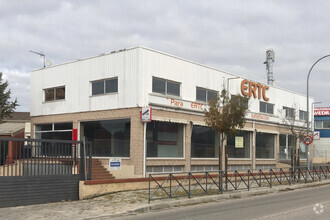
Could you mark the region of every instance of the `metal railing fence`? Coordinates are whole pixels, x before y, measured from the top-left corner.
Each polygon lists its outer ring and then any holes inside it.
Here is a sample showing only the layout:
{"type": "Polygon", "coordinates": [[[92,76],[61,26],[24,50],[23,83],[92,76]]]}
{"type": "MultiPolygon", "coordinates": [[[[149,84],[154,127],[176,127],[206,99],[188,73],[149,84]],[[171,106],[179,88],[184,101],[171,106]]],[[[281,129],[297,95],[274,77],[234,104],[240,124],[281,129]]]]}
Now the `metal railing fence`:
{"type": "Polygon", "coordinates": [[[85,174],[88,172],[89,177],[91,174],[91,144],[87,142],[77,141],[71,141],[36,139],[12,138],[0,138],[0,177],[13,176],[27,176],[50,175],[66,175],[85,174]]]}
{"type": "Polygon", "coordinates": [[[317,166],[309,168],[311,169],[309,170],[305,167],[274,168],[270,169],[262,169],[234,170],[236,171],[229,170],[221,171],[199,172],[161,173],[149,174],[149,185],[148,200],[149,204],[152,200],[181,197],[186,197],[190,198],[195,195],[222,193],[226,191],[239,190],[250,190],[251,188],[266,187],[271,187],[275,185],[281,185],[313,181],[320,181],[323,179],[327,179],[330,175],[330,166],[317,166]]]}

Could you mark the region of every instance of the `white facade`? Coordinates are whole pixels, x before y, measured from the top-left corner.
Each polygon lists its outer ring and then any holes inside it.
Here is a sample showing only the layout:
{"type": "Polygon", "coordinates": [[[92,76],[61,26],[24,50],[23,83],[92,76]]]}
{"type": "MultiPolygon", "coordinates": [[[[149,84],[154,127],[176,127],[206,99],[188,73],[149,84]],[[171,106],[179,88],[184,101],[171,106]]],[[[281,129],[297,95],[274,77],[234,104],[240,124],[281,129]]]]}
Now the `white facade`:
{"type": "MultiPolygon", "coordinates": [[[[41,116],[72,113],[149,106],[164,108],[173,108],[178,110],[202,113],[206,103],[196,101],[196,87],[218,91],[229,88],[231,94],[241,94],[241,83],[245,78],[241,77],[157,51],[142,47],[135,48],[119,51],[82,60],[75,61],[60,65],[52,66],[31,72],[31,116],[41,116]],[[152,77],[174,81],[180,83],[180,97],[170,97],[152,92],[152,77]],[[91,96],[91,82],[96,80],[107,79],[118,76],[118,93],[91,96]],[[65,86],[65,100],[45,102],[44,89],[65,86]],[[194,103],[202,104],[204,105],[195,105],[194,103]]],[[[260,99],[251,97],[249,101],[249,112],[246,118],[275,123],[281,123],[283,118],[283,106],[298,110],[306,111],[306,96],[269,85],[269,89],[264,94],[270,99],[266,101],[260,99]],[[274,114],[260,113],[260,100],[274,105],[274,114]]],[[[310,103],[312,109],[313,98],[310,103]]]]}

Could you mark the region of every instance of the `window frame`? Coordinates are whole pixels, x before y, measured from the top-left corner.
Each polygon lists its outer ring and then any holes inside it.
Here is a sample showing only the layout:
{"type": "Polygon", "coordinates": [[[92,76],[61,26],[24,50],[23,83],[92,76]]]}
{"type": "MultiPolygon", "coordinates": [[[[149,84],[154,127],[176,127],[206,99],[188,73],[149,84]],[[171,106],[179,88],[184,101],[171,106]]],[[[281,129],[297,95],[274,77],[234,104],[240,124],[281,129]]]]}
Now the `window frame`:
{"type": "Polygon", "coordinates": [[[112,78],[107,78],[103,79],[90,81],[90,86],[91,90],[90,88],[91,93],[90,96],[98,96],[112,94],[117,94],[119,89],[119,82],[118,77],[110,77],[112,78]],[[106,92],[106,81],[110,81],[113,80],[117,80],[117,91],[113,92],[106,92]],[[95,94],[93,94],[93,83],[97,83],[99,82],[103,82],[103,93],[95,94]]]}
{"type": "Polygon", "coordinates": [[[175,81],[166,79],[153,76],[152,77],[152,93],[160,94],[163,95],[168,96],[181,97],[182,92],[181,91],[181,87],[182,83],[180,82],[175,81]],[[160,92],[154,91],[154,79],[156,80],[165,81],[165,91],[164,93],[160,92]],[[170,93],[168,93],[168,82],[175,84],[178,84],[179,88],[179,95],[174,94],[170,93]]]}
{"type": "Polygon", "coordinates": [[[212,99],[209,99],[209,92],[213,92],[216,93],[217,98],[219,96],[219,92],[215,90],[207,89],[202,87],[196,86],[196,101],[201,102],[207,103],[212,99]],[[205,90],[205,100],[203,100],[197,99],[197,91],[198,89],[205,90]]]}
{"type": "Polygon", "coordinates": [[[307,112],[308,111],[299,110],[299,120],[306,121],[307,121],[307,115],[308,117],[307,112]],[[302,116],[304,117],[301,117],[302,116]]]}
{"type": "Polygon", "coordinates": [[[262,113],[273,115],[274,115],[274,107],[275,105],[271,103],[260,101],[259,102],[259,112],[262,113]],[[265,105],[266,111],[265,112],[261,111],[261,103],[264,103],[265,105]],[[272,108],[272,113],[269,113],[268,111],[270,105],[272,108]]]}
{"type": "Polygon", "coordinates": [[[283,106],[283,110],[285,111],[285,118],[292,119],[294,120],[296,117],[295,118],[296,110],[294,108],[290,108],[290,107],[283,106]],[[292,109],[292,116],[288,114],[289,110],[290,112],[292,109]]]}
{"type": "Polygon", "coordinates": [[[66,91],[65,87],[67,86],[64,85],[62,86],[60,86],[48,88],[43,89],[43,93],[44,99],[43,97],[44,102],[62,101],[65,101],[66,99],[66,91]],[[60,99],[59,97],[57,100],[57,96],[56,92],[58,89],[62,89],[63,88],[64,90],[64,98],[60,99]],[[46,91],[53,91],[53,99],[51,100],[46,100],[46,91]]]}
{"type": "MultiPolygon", "coordinates": [[[[243,95],[244,100],[245,98],[247,102],[246,101],[246,105],[242,105],[248,110],[249,104],[249,98],[248,98],[244,96],[243,95]]],[[[232,93],[231,98],[232,99],[234,99],[238,97],[238,95],[233,95],[232,93]]],[[[241,103],[238,104],[241,105],[241,103]]]]}

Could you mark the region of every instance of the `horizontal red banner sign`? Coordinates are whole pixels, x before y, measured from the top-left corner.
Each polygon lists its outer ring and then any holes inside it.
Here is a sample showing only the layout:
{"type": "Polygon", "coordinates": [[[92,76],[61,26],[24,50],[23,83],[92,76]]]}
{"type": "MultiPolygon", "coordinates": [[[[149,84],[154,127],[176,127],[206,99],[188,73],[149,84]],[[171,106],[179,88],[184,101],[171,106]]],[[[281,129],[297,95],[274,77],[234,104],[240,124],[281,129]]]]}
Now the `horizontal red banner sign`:
{"type": "Polygon", "coordinates": [[[330,115],[330,107],[317,107],[315,108],[314,109],[314,115],[317,116],[325,116],[330,115]]]}

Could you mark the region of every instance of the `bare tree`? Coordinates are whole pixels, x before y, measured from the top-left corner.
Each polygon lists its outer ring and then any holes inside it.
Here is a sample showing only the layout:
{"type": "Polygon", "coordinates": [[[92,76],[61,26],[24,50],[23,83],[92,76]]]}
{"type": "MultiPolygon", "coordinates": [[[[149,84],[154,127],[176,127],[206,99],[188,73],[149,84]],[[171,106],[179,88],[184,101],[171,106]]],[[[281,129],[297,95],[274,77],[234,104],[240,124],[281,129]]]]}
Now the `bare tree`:
{"type": "Polygon", "coordinates": [[[300,166],[300,160],[299,143],[299,139],[304,137],[307,133],[307,128],[306,130],[307,123],[305,120],[305,115],[303,115],[308,113],[306,112],[301,112],[296,110],[296,105],[295,105],[291,108],[287,108],[287,107],[283,108],[281,112],[280,113],[282,121],[284,128],[288,129],[293,137],[294,137],[295,142],[295,146],[292,150],[291,157],[291,165],[292,167],[296,166],[300,166]]]}
{"type": "Polygon", "coordinates": [[[228,159],[227,151],[225,143],[229,135],[234,135],[238,130],[243,128],[245,124],[245,117],[247,109],[245,104],[247,103],[248,99],[240,95],[235,96],[235,98],[229,98],[228,94],[226,90],[222,90],[221,94],[215,99],[209,100],[209,109],[205,113],[205,123],[209,126],[214,130],[221,136],[221,140],[219,148],[219,170],[222,170],[222,166],[221,155],[222,155],[221,150],[224,149],[225,158],[225,170],[227,170],[227,157],[228,159]]]}

